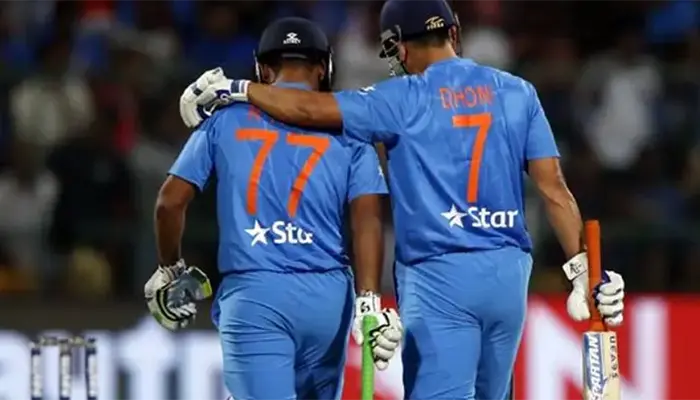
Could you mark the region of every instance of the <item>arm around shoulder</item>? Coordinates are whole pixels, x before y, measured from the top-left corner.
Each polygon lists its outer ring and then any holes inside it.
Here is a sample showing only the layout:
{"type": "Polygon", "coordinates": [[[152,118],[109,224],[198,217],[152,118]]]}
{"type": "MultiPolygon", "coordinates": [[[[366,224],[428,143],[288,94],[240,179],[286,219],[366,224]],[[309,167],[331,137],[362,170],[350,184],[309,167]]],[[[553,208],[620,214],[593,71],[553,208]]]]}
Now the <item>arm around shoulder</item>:
{"type": "Polygon", "coordinates": [[[284,88],[258,83],[251,83],[248,88],[247,94],[250,102],[276,119],[289,124],[320,128],[341,128],[343,123],[342,115],[335,97],[330,93],[319,92],[288,88],[284,88]]]}

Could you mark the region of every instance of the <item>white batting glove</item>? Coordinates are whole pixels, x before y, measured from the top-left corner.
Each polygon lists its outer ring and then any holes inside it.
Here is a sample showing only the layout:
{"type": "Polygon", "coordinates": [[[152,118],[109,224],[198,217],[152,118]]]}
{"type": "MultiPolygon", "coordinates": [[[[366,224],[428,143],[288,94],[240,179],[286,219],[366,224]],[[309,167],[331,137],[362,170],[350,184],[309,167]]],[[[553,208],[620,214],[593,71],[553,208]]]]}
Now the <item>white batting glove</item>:
{"type": "Polygon", "coordinates": [[[373,353],[375,366],[379,370],[384,370],[388,367],[389,361],[394,355],[402,339],[403,333],[403,327],[397,312],[393,309],[381,309],[379,296],[371,292],[367,292],[357,296],[355,304],[355,314],[352,329],[352,334],[356,343],[361,346],[365,340],[369,340],[373,353]],[[364,338],[362,326],[363,319],[368,316],[372,316],[376,318],[378,324],[369,332],[370,338],[364,338]]]}
{"type": "MultiPolygon", "coordinates": [[[[602,274],[602,282],[594,288],[593,297],[597,308],[606,324],[613,327],[621,325],[623,321],[624,299],[624,281],[621,275],[615,272],[606,270],[602,274]]],[[[588,259],[586,253],[580,253],[565,263],[563,269],[568,279],[572,282],[573,288],[567,300],[567,311],[570,317],[576,321],[588,320],[591,316],[588,303],[588,259]]]]}
{"type": "Polygon", "coordinates": [[[246,80],[232,80],[227,78],[221,68],[216,68],[205,72],[194,82],[185,89],[180,98],[179,106],[181,119],[187,127],[192,128],[196,127],[212,115],[216,108],[230,104],[237,101],[242,102],[247,102],[247,87],[250,82],[246,80]]]}
{"type": "Polygon", "coordinates": [[[184,260],[179,260],[176,264],[169,266],[159,266],[155,272],[144,286],[144,295],[150,312],[160,325],[170,330],[178,330],[184,328],[194,321],[197,311],[195,301],[201,300],[211,296],[212,291],[210,281],[199,268],[185,265],[184,260]]]}

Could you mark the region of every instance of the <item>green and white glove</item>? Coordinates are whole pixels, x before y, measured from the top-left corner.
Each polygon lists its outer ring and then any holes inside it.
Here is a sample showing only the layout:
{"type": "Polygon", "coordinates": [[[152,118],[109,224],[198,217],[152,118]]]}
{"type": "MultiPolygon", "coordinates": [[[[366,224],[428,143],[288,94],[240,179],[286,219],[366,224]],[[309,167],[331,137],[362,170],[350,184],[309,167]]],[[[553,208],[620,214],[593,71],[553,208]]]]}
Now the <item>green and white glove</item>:
{"type": "Polygon", "coordinates": [[[403,327],[399,316],[395,310],[387,308],[381,309],[379,296],[371,292],[365,292],[360,294],[356,298],[354,319],[352,327],[352,335],[356,343],[361,346],[365,341],[369,341],[373,356],[375,365],[378,370],[385,370],[388,366],[390,360],[395,354],[402,340],[403,334],[403,327]],[[370,316],[376,318],[377,324],[369,333],[370,337],[364,337],[362,329],[362,323],[364,318],[370,316]]]}
{"type": "Polygon", "coordinates": [[[206,275],[199,268],[192,266],[187,266],[184,260],[179,260],[176,264],[169,266],[160,266],[146,283],[144,289],[145,298],[150,312],[160,325],[170,330],[178,330],[187,326],[195,319],[197,311],[195,302],[210,297],[212,293],[211,283],[206,275]]]}

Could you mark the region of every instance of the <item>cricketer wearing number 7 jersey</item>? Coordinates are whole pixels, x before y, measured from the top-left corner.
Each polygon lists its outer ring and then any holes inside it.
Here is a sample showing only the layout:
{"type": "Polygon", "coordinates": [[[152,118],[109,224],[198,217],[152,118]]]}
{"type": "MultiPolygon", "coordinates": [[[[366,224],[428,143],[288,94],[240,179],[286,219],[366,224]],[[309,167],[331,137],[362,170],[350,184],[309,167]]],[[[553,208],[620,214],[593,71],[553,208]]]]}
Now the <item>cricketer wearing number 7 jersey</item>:
{"type": "MultiPolygon", "coordinates": [[[[388,59],[395,74],[405,74],[364,89],[325,94],[273,88],[239,79],[213,85],[209,92],[223,88],[229,89],[225,101],[248,101],[281,121],[306,126],[344,126],[346,135],[365,142],[383,141],[387,149],[390,188],[396,234],[396,279],[399,308],[406,333],[402,351],[405,399],[506,399],[525,316],[528,283],[532,267],[532,245],[524,220],[524,176],[527,172],[541,193],[550,220],[568,260],[562,268],[574,287],[567,301],[568,315],[577,320],[591,318],[588,306],[587,259],[583,246],[581,218],[575,201],[562,178],[557,147],[533,85],[520,78],[458,57],[459,22],[444,0],[388,0],[383,7],[381,17],[383,57],[388,59]]],[[[607,281],[596,288],[597,307],[610,327],[622,323],[624,284],[619,274],[606,270],[607,281]]],[[[199,104],[215,104],[225,99],[203,95],[199,104]]]]}

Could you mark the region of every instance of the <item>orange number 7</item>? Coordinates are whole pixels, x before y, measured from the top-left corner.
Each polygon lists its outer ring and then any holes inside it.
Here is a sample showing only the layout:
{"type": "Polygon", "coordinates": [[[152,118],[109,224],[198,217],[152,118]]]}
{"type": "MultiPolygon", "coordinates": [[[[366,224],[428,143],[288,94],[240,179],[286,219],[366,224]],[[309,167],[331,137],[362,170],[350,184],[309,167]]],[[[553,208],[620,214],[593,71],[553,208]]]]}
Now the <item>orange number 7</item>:
{"type": "Polygon", "coordinates": [[[472,149],[468,181],[467,184],[467,203],[475,203],[478,198],[479,177],[485,144],[486,139],[492,120],[491,113],[480,113],[471,115],[457,115],[452,118],[453,127],[458,128],[478,128],[472,149]]]}
{"type": "MultiPolygon", "coordinates": [[[[286,143],[293,146],[309,147],[313,149],[311,154],[302,167],[293,184],[287,206],[288,215],[293,218],[296,214],[300,200],[307,182],[317,164],[330,145],[330,138],[288,133],[286,143]]],[[[249,214],[256,214],[258,191],[263,168],[266,160],[279,138],[278,132],[264,129],[256,129],[251,128],[236,130],[237,140],[262,141],[262,145],[254,160],[249,179],[246,200],[246,207],[249,214]]]]}

